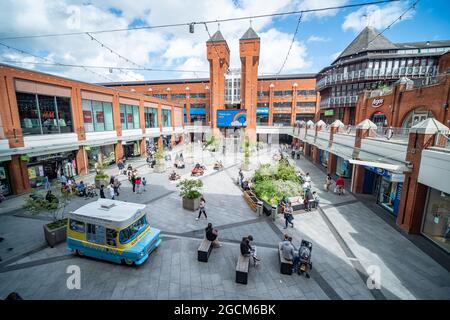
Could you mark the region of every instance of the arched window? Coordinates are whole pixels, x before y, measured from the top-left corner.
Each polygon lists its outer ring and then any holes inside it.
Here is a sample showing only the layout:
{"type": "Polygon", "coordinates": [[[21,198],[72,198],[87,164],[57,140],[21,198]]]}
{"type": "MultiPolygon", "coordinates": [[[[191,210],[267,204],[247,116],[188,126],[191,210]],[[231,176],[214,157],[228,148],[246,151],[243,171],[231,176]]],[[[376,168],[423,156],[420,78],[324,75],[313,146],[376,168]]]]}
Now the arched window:
{"type": "Polygon", "coordinates": [[[434,118],[434,117],[431,111],[425,107],[421,107],[413,110],[408,113],[405,117],[403,121],[402,126],[404,128],[409,128],[415,125],[420,122],[425,120],[428,118],[434,118]]]}

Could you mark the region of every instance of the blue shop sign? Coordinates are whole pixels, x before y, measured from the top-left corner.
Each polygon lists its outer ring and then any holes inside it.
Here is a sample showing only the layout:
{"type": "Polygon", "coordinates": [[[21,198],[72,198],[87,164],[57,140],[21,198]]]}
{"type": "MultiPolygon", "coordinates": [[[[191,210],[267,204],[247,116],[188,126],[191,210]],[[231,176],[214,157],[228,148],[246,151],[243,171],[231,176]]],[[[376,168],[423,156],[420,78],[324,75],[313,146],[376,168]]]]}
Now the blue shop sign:
{"type": "Polygon", "coordinates": [[[259,115],[268,115],[269,113],[269,108],[267,107],[268,108],[264,107],[261,107],[257,108],[256,114],[259,115]]]}
{"type": "Polygon", "coordinates": [[[373,172],[376,174],[387,178],[387,180],[394,182],[403,182],[404,180],[404,175],[399,173],[394,173],[388,170],[381,168],[368,166],[364,166],[365,169],[369,171],[373,172]]]}

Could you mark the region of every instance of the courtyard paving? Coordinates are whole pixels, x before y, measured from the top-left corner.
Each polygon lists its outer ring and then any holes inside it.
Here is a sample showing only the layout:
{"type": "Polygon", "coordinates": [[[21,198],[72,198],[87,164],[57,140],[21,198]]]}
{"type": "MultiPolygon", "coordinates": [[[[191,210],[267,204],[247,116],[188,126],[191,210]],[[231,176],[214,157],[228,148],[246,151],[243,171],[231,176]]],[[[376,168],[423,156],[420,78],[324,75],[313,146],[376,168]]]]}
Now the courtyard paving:
{"type": "MultiPolygon", "coordinates": [[[[46,214],[31,217],[18,207],[11,204],[0,210],[0,236],[4,238],[0,245],[0,297],[5,297],[10,291],[16,291],[25,299],[450,299],[450,275],[446,270],[375,214],[351,194],[340,196],[321,190],[326,175],[306,159],[295,160],[295,164],[304,172],[311,172],[313,187],[321,195],[321,209],[314,211],[295,215],[295,227],[287,230],[298,246],[303,238],[313,242],[311,278],[283,275],[279,271],[277,246],[284,232],[284,220],[280,215],[275,221],[264,215],[260,217],[250,210],[235,182],[243,154],[199,152],[190,160],[185,149],[183,153],[188,163],[187,168],[179,172],[184,177],[188,177],[192,164],[198,161],[209,167],[203,177],[208,219],[195,220],[197,213],[183,210],[175,183],[167,181],[168,171],[162,174],[154,173],[141,158],[134,161],[140,172],[148,181],[147,191],[140,195],[132,193],[130,184],[123,175],[120,200],[146,204],[150,224],[162,230],[162,245],[141,267],[128,267],[87,258],[80,258],[68,253],[64,243],[52,248],[46,247],[41,226],[50,219],[46,214]],[[235,267],[239,252],[239,243],[242,237],[249,234],[253,235],[262,263],[255,268],[250,266],[248,285],[235,284],[235,267]],[[203,230],[209,221],[218,229],[222,247],[213,250],[208,263],[197,262],[197,248],[203,237],[203,230]],[[81,290],[69,290],[66,285],[67,269],[72,264],[81,268],[81,290]],[[369,265],[380,269],[381,288],[370,290],[366,285],[369,265]],[[225,165],[224,171],[215,172],[211,167],[215,159],[221,159],[225,165]]],[[[260,163],[269,163],[276,148],[262,150],[252,157],[253,168],[260,163]]],[[[68,209],[74,209],[92,200],[75,199],[68,209]]],[[[244,172],[245,176],[250,176],[252,172],[244,172]]],[[[108,172],[118,172],[115,167],[108,172]]]]}

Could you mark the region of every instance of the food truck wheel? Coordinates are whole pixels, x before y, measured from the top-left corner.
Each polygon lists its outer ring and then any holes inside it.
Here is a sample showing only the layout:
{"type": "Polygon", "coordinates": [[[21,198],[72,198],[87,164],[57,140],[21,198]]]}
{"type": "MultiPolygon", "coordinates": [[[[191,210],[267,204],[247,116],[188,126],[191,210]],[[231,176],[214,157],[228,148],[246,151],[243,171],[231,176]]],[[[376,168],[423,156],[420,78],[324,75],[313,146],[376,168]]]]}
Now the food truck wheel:
{"type": "Polygon", "coordinates": [[[134,263],[134,261],[126,258],[122,260],[124,261],[124,263],[129,266],[133,265],[134,263]]]}
{"type": "Polygon", "coordinates": [[[77,249],[75,251],[76,255],[81,256],[83,256],[84,255],[82,251],[77,249]]]}

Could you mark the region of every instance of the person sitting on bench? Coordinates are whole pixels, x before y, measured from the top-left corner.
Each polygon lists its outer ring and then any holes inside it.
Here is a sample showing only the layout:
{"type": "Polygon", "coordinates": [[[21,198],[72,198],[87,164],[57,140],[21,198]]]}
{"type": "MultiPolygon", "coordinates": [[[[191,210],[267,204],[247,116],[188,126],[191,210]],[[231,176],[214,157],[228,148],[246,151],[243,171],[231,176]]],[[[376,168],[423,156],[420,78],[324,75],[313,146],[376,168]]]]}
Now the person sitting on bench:
{"type": "Polygon", "coordinates": [[[193,169],[192,172],[193,175],[202,175],[203,173],[203,168],[201,167],[199,163],[197,163],[193,169]]]}
{"type": "Polygon", "coordinates": [[[206,239],[212,242],[213,247],[217,248],[222,246],[218,240],[218,230],[213,228],[212,223],[208,223],[207,227],[205,229],[205,233],[206,239]]]}
{"type": "Polygon", "coordinates": [[[256,247],[251,245],[250,242],[253,241],[253,237],[250,235],[248,236],[243,238],[241,243],[240,246],[241,254],[244,256],[250,256],[252,257],[254,262],[254,266],[258,265],[257,264],[257,261],[260,261],[256,254],[256,247]]]}
{"type": "Polygon", "coordinates": [[[169,180],[177,180],[181,177],[174,171],[172,171],[172,172],[169,176],[169,180]]]}
{"type": "Polygon", "coordinates": [[[299,261],[299,257],[296,253],[297,250],[295,248],[292,243],[292,237],[287,235],[285,235],[283,240],[281,244],[281,251],[282,255],[285,260],[292,261],[293,265],[293,266],[292,272],[296,272],[295,271],[298,266],[299,261]]]}

